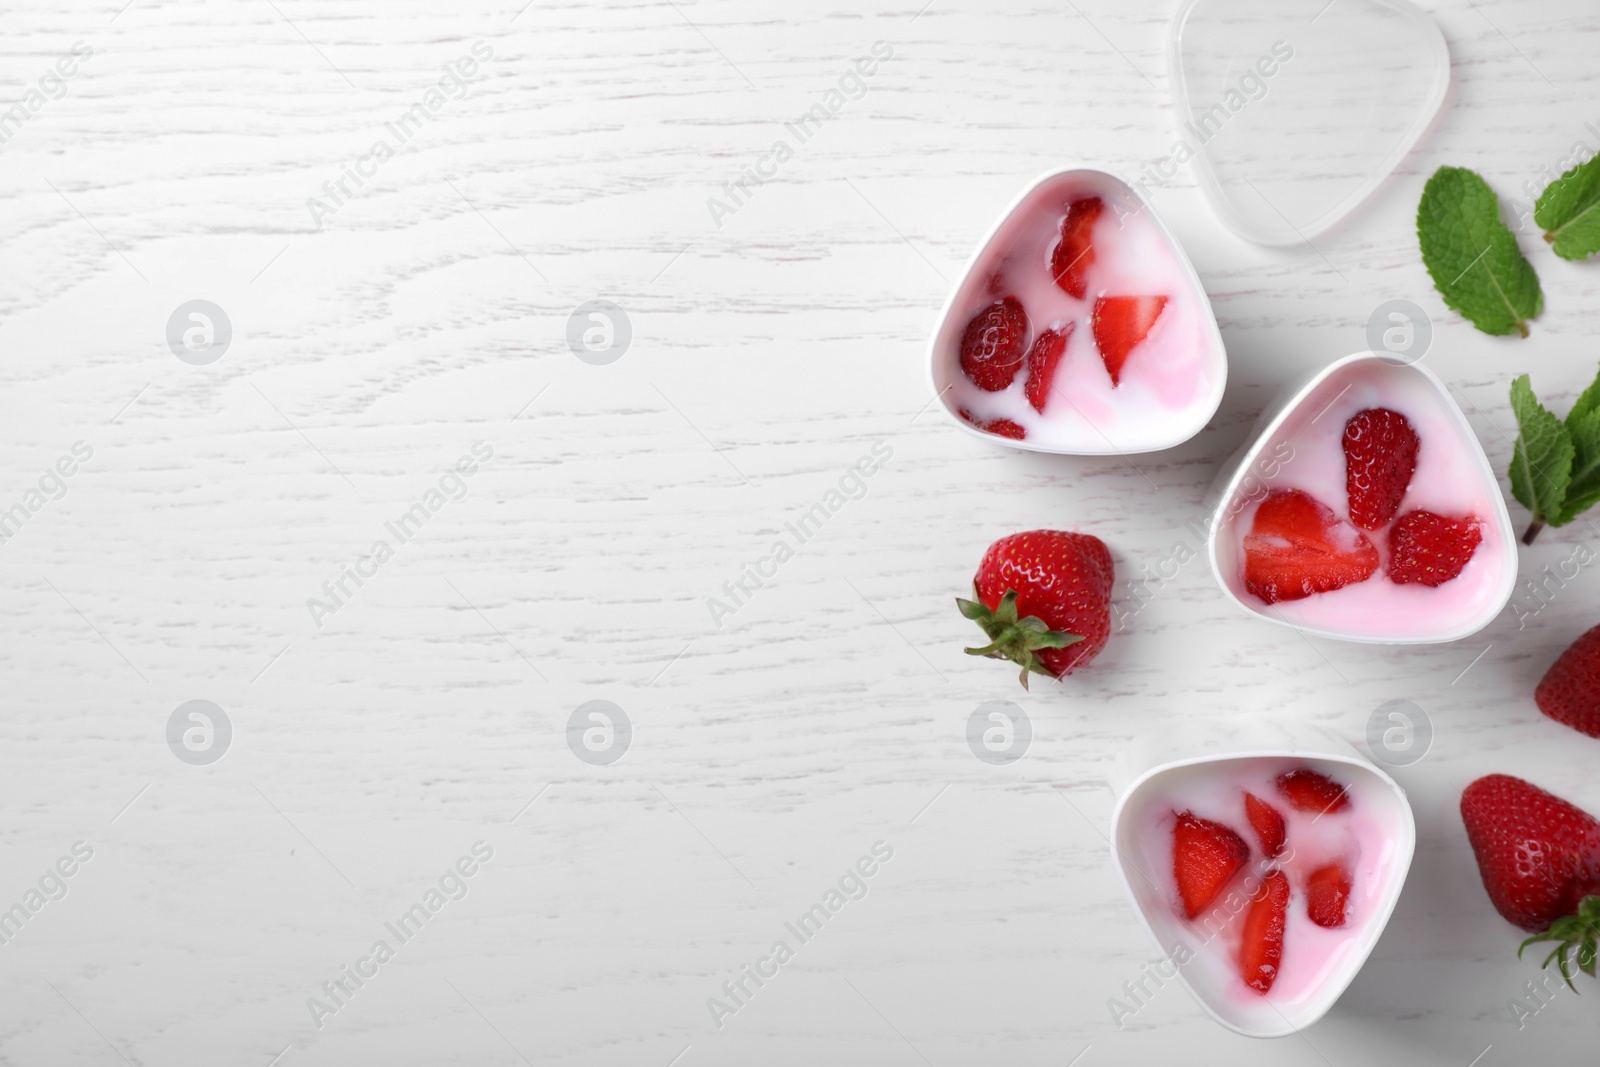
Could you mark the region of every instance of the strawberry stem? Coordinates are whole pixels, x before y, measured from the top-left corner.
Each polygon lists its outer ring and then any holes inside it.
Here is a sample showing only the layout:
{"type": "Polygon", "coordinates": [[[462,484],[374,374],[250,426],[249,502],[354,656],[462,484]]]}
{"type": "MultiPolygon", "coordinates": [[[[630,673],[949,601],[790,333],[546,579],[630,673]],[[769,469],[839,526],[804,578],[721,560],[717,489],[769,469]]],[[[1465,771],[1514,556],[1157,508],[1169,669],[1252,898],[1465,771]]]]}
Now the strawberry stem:
{"type": "Polygon", "coordinates": [[[1021,666],[1020,681],[1025,690],[1029,687],[1028,676],[1030,672],[1056,677],[1056,673],[1046,667],[1037,653],[1041,650],[1062,648],[1084,640],[1083,636],[1049,629],[1048,625],[1037,616],[1018,617],[1017,604],[1018,592],[1013,589],[1007,591],[992,611],[979,601],[957,598],[956,602],[962,615],[978,624],[991,641],[987,645],[963,650],[969,655],[1008,660],[1021,666]]]}
{"type": "Polygon", "coordinates": [[[1595,978],[1597,970],[1597,950],[1600,946],[1600,895],[1585,895],[1575,913],[1555,920],[1547,931],[1532,936],[1523,941],[1518,950],[1518,959],[1530,944],[1549,941],[1557,942],[1556,948],[1546,957],[1541,966],[1546,967],[1555,962],[1568,986],[1576,993],[1572,978],[1571,966],[1575,961],[1580,971],[1595,978]]]}

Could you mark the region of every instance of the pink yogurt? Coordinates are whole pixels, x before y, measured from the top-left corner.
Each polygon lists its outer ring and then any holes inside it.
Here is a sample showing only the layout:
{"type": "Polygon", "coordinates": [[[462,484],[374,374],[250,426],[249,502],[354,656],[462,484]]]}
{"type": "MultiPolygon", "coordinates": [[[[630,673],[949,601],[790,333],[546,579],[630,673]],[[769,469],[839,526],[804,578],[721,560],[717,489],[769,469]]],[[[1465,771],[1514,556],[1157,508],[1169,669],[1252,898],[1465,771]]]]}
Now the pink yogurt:
{"type": "Polygon", "coordinates": [[[1225,356],[1209,303],[1188,261],[1151,209],[1126,185],[1104,172],[1079,170],[1051,176],[1030,190],[997,228],[953,296],[935,347],[935,388],[949,387],[947,407],[968,411],[981,422],[1007,418],[1026,428],[1025,446],[1056,452],[1099,454],[1170,447],[1197,432],[1217,409],[1226,375],[1225,356]],[[1021,300],[1030,322],[1030,342],[1044,330],[1074,327],[1042,413],[1035,411],[1024,394],[1026,369],[1000,393],[982,390],[959,370],[959,348],[964,327],[985,307],[1006,294],[1021,300]],[[1115,388],[1094,340],[1090,317],[1097,297],[1163,295],[1169,299],[1147,337],[1128,356],[1115,388]],[[1074,199],[1098,195],[1105,205],[1091,233],[1094,252],[1085,298],[1074,298],[1055,283],[1049,264],[1068,206],[1074,199]]]}
{"type": "Polygon", "coordinates": [[[1417,369],[1376,359],[1351,362],[1328,376],[1282,422],[1260,453],[1275,457],[1270,474],[1250,480],[1251,500],[1235,509],[1232,528],[1219,534],[1237,545],[1235,594],[1252,609],[1298,626],[1354,637],[1421,637],[1451,629],[1463,620],[1488,619],[1502,607],[1508,590],[1506,569],[1515,556],[1503,522],[1504,507],[1497,485],[1491,482],[1477,441],[1439,385],[1417,369]],[[1437,587],[1394,583],[1387,578],[1389,549],[1387,529],[1365,532],[1380,553],[1380,569],[1366,581],[1302,599],[1267,605],[1243,588],[1243,544],[1265,489],[1300,488],[1347,520],[1349,516],[1342,436],[1346,422],[1360,410],[1387,407],[1405,416],[1421,439],[1416,469],[1396,518],[1419,508],[1449,517],[1477,516],[1483,540],[1460,576],[1437,587]]]}
{"type": "Polygon", "coordinates": [[[1384,923],[1395,880],[1404,877],[1407,857],[1402,857],[1403,818],[1391,790],[1369,775],[1352,773],[1349,764],[1279,756],[1218,761],[1174,769],[1144,798],[1135,825],[1139,828],[1131,859],[1140,876],[1162,885],[1171,916],[1162,925],[1193,954],[1183,967],[1189,982],[1248,1008],[1267,999],[1285,1013],[1313,1002],[1330,982],[1338,982],[1371,927],[1384,923]],[[1234,829],[1251,847],[1250,861],[1205,913],[1190,921],[1184,916],[1173,872],[1172,838],[1175,814],[1186,810],[1234,829]],[[1261,876],[1273,866],[1286,872],[1291,893],[1280,972],[1265,996],[1243,983],[1237,963],[1250,894],[1259,890],[1261,876]],[[1311,767],[1348,787],[1349,804],[1344,810],[1317,814],[1296,811],[1277,791],[1275,777],[1296,767],[1311,767]],[[1350,875],[1352,887],[1343,927],[1323,928],[1308,918],[1305,885],[1308,874],[1337,859],[1350,875]],[[1243,797],[1246,790],[1274,807],[1286,819],[1286,845],[1278,857],[1267,859],[1246,816],[1243,797]]]}

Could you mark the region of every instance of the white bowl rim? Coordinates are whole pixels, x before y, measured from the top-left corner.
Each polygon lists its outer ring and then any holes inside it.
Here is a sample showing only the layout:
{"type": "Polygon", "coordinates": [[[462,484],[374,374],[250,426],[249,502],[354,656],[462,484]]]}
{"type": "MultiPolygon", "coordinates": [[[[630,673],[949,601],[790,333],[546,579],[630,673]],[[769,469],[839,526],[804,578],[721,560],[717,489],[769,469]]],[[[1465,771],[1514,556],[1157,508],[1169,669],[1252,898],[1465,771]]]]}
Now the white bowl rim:
{"type": "Polygon", "coordinates": [[[1392,355],[1366,350],[1336,359],[1303,383],[1287,400],[1241,455],[1210,518],[1208,557],[1214,579],[1228,600],[1250,616],[1316,636],[1353,643],[1387,645],[1440,644],[1461,640],[1484,629],[1500,615],[1514,590],[1518,572],[1516,561],[1516,535],[1496,476],[1470,423],[1439,377],[1420,363],[1395,359],[1392,355]],[[1502,590],[1492,612],[1485,611],[1481,618],[1435,634],[1365,636],[1306,625],[1260,611],[1235,594],[1223,576],[1218,557],[1222,518],[1262,450],[1286,421],[1317,387],[1342,368],[1375,359],[1392,366],[1404,367],[1423,374],[1447,402],[1446,407],[1474,446],[1472,451],[1486,484],[1492,486],[1493,519],[1501,534],[1501,542],[1508,550],[1508,565],[1502,568],[1502,590]]]}
{"type": "Polygon", "coordinates": [[[942,304],[928,342],[926,366],[930,388],[938,405],[962,430],[982,440],[1018,450],[1053,455],[1101,456],[1142,454],[1175,448],[1200,434],[1215,415],[1225,394],[1228,371],[1227,350],[1208,294],[1187,253],[1148,197],[1118,173],[1102,165],[1087,163],[1047,170],[1032,180],[1008,203],[975,247],[942,304]],[[1133,449],[1118,449],[1107,440],[1103,449],[1064,449],[1003,437],[982,430],[964,420],[944,396],[949,390],[940,388],[937,379],[938,341],[958,295],[1005,224],[1040,187],[1059,178],[1080,174],[1093,175],[1114,182],[1145,209],[1175,252],[1193,289],[1201,297],[1210,339],[1217,353],[1220,371],[1203,419],[1197,420],[1194,428],[1172,439],[1133,449]]]}
{"type": "Polygon", "coordinates": [[[1176,970],[1181,983],[1195,1001],[1220,1025],[1243,1036],[1258,1038],[1284,1037],[1314,1025],[1336,1004],[1365,965],[1384,932],[1403,891],[1415,853],[1416,831],[1414,815],[1406,791],[1375,763],[1353,752],[1349,754],[1305,747],[1279,746],[1228,751],[1167,761],[1145,770],[1128,784],[1114,804],[1108,836],[1116,869],[1125,893],[1146,932],[1161,951],[1166,950],[1134,890],[1118,843],[1119,831],[1128,802],[1153,778],[1175,769],[1240,759],[1309,759],[1346,764],[1363,769],[1388,786],[1395,797],[1402,817],[1394,887],[1382,903],[1381,913],[1368,927],[1367,942],[1354,960],[1345,983],[1321,993],[1316,1008],[1303,1023],[1271,1031],[1254,1031],[1222,1016],[1209,1001],[1197,992],[1180,966],[1176,970]]]}
{"type": "MultiPolygon", "coordinates": [[[[1408,156],[1420,144],[1438,118],[1451,86],[1453,74],[1448,42],[1434,17],[1409,0],[1374,0],[1409,19],[1426,37],[1430,62],[1436,63],[1436,80],[1422,112],[1384,162],[1384,170],[1371,176],[1361,189],[1342,200],[1335,210],[1289,233],[1266,228],[1250,219],[1224,194],[1217,171],[1208,154],[1201,150],[1192,156],[1201,193],[1217,218],[1232,232],[1247,241],[1268,248],[1305,248],[1317,237],[1331,230],[1374,200],[1408,156]]],[[[1192,102],[1181,60],[1181,32],[1200,0],[1185,0],[1168,25],[1164,47],[1175,120],[1181,122],[1192,102]]]]}

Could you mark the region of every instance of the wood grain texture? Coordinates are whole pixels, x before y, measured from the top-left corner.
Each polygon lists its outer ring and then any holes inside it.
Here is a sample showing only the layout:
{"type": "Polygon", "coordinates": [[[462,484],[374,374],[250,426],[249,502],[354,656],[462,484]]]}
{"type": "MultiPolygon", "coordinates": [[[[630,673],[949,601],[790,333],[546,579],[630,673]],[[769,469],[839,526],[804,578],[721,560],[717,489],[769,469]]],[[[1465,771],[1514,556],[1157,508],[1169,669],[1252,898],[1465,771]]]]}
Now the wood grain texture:
{"type": "MultiPolygon", "coordinates": [[[[1527,342],[1484,338],[1443,308],[1420,264],[1411,220],[1425,177],[1443,163],[1475,167],[1508,198],[1600,125],[1600,21],[1582,0],[1425,4],[1450,40],[1454,84],[1437,126],[1363,211],[1309,249],[1261,250],[1222,230],[1186,172],[1155,197],[1205,281],[1229,348],[1230,390],[1212,425],[1182,448],[1133,460],[1018,455],[969,440],[929,408],[923,350],[937,307],[1000,206],[1039,171],[1087,158],[1133,173],[1171,146],[1162,2],[798,7],[767,2],[363,4],[346,0],[30,2],[0,12],[8,101],[82,40],[94,55],[0,150],[0,507],[9,506],[80,439],[94,456],[0,551],[8,608],[0,622],[0,902],[16,900],[78,839],[95,854],[0,953],[0,1064],[718,1064],[1511,1063],[1580,1056],[1592,1043],[1595,997],[1561,994],[1521,1028],[1508,1003],[1538,971],[1484,897],[1454,808],[1461,786],[1489,770],[1517,773],[1597,810],[1591,743],[1538,715],[1531,687],[1558,650],[1596,620],[1592,567],[1521,625],[1513,612],[1455,646],[1377,649],[1305,639],[1229,608],[1199,557],[1157,590],[1089,671],[1022,696],[1004,666],[962,656],[968,626],[953,609],[985,544],[1011,529],[1060,525],[1101,535],[1126,580],[1172,555],[1218,469],[1282,385],[1364,344],[1367,316],[1388,298],[1414,299],[1434,317],[1429,365],[1456,389],[1496,469],[1511,456],[1510,379],[1525,371],[1558,410],[1594,375],[1600,266],[1560,262],[1523,230],[1548,298],[1527,342]],[[1427,758],[1396,773],[1415,805],[1421,845],[1402,902],[1374,956],[1328,1019],[1302,1036],[1265,1044],[1226,1034],[1170,982],[1119,1029],[1106,1007],[1155,955],[1116,883],[1106,843],[1110,770],[1129,739],[1196,718],[1239,724],[1310,719],[1359,738],[1374,707],[1403,696],[1427,709],[1437,733],[1427,758]],[[720,1030],[705,1003],[880,839],[895,858],[720,1030]],[[305,1004],[481,839],[495,857],[321,1029],[305,1004]],[[705,604],[880,441],[893,457],[736,615],[715,627],[705,604]],[[321,627],[305,606],[480,440],[494,456],[321,627]],[[879,40],[894,56],[720,226],[706,207],[879,40]],[[481,40],[494,57],[319,227],[307,207],[481,40]],[[1022,762],[996,769],[967,751],[967,715],[997,696],[1023,704],[1036,735],[1022,762]],[[220,763],[185,766],[164,741],[172,709],[199,697],[225,708],[236,736],[220,763]],[[221,361],[189,367],[166,348],[167,317],[193,297],[222,305],[236,333],[221,361]],[[634,725],[625,759],[589,767],[567,748],[567,717],[587,699],[614,700],[634,725]],[[564,341],[571,310],[598,297],[627,309],[633,345],[610,366],[581,363],[564,341]]],[[[1521,550],[1525,578],[1600,537],[1581,522],[1521,550]]]]}

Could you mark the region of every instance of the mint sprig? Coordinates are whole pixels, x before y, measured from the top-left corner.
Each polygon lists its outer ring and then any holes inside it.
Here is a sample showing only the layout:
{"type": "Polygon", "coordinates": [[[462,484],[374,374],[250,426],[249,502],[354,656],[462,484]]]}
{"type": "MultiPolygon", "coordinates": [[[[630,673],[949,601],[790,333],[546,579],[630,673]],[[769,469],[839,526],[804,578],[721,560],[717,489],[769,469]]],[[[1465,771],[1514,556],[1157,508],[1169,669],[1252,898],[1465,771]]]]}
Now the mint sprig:
{"type": "Polygon", "coordinates": [[[1558,256],[1570,260],[1584,259],[1600,250],[1600,155],[1570,169],[1545,189],[1535,204],[1534,220],[1544,231],[1544,237],[1558,256]]]}
{"type": "Polygon", "coordinates": [[[1417,227],[1424,263],[1445,302],[1483,332],[1493,335],[1528,334],[1527,321],[1538,316],[1544,303],[1538,278],[1518,247],[1514,236],[1501,219],[1496,194],[1478,174],[1465,168],[1441,167],[1427,182],[1418,208],[1417,227]]]}
{"type": "Polygon", "coordinates": [[[1509,473],[1513,495],[1532,514],[1532,522],[1522,540],[1529,545],[1546,525],[1558,527],[1568,524],[1600,501],[1600,375],[1581,395],[1563,421],[1537,401],[1526,373],[1512,382],[1511,404],[1520,426],[1509,473]]]}

